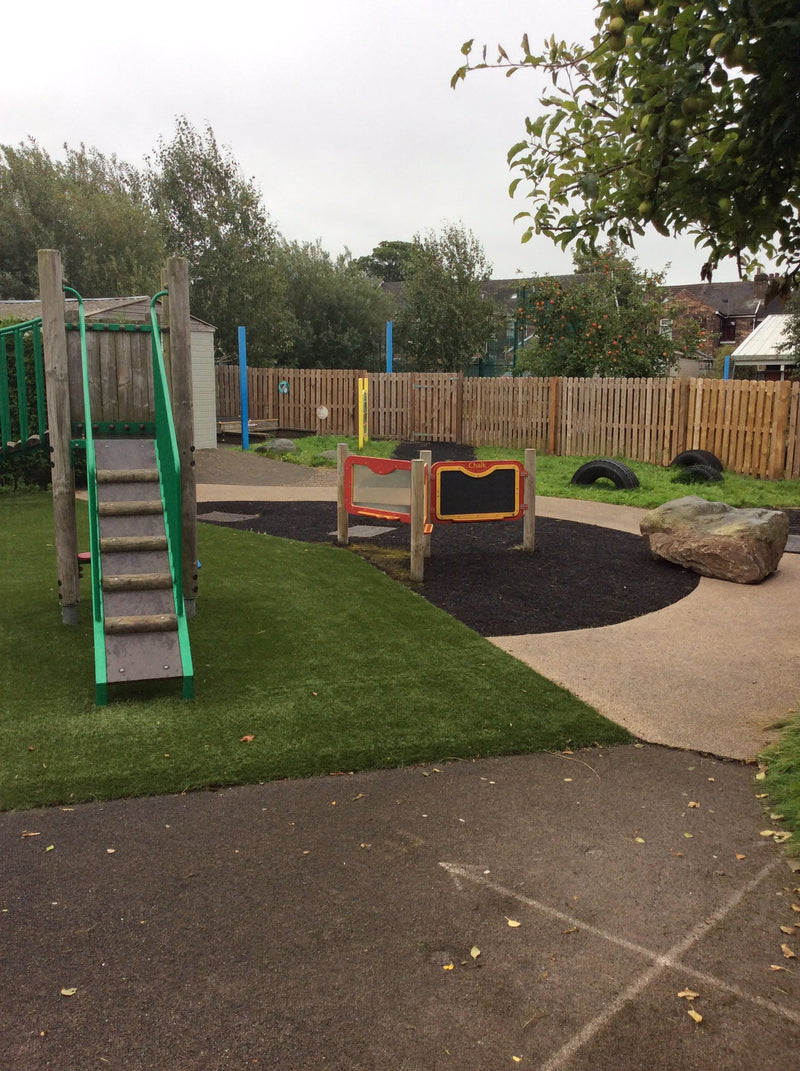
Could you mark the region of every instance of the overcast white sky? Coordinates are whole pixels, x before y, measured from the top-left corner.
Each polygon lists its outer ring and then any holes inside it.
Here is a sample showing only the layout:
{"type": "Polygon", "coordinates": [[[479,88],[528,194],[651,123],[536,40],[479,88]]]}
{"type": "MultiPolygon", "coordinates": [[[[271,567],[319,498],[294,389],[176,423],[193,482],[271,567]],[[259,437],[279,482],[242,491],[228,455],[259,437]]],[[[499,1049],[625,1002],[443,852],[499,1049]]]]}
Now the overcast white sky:
{"type": "MultiPolygon", "coordinates": [[[[355,257],[369,252],[381,240],[404,239],[451,221],[464,223],[482,243],[496,279],[572,271],[571,258],[541,237],[521,246],[522,223],[512,221],[521,204],[508,198],[507,149],[524,135],[524,116],[537,110],[537,82],[531,73],[479,72],[451,91],[449,81],[461,60],[460,45],[469,38],[513,51],[527,30],[533,46],[551,34],[571,40],[588,38],[593,30],[593,0],[215,0],[170,0],[119,5],[92,0],[7,4],[0,84],[0,142],[14,144],[30,135],[56,156],[64,143],[86,143],[138,165],[161,137],[170,141],[176,116],[184,113],[197,128],[211,124],[219,142],[231,148],[246,175],[257,180],[270,216],[288,240],[317,240],[334,255],[348,247],[355,257]]],[[[668,240],[653,234],[635,250],[641,266],[660,271],[671,262],[668,283],[697,282],[703,258],[690,239],[668,240]]],[[[737,277],[731,261],[714,276],[720,282],[737,277]]]]}

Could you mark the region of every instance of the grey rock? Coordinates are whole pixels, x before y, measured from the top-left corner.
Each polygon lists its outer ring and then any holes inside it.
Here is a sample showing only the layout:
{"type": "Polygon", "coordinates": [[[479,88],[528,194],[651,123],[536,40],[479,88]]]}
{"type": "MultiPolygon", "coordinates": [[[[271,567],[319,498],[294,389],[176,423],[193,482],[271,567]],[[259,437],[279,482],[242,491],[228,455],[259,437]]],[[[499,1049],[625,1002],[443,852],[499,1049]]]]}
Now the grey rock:
{"type": "Polygon", "coordinates": [[[291,439],[279,437],[268,441],[264,445],[264,450],[273,453],[290,453],[297,452],[297,446],[291,439]]]}
{"type": "Polygon", "coordinates": [[[641,521],[641,532],[653,554],[707,577],[748,584],[759,582],[776,570],[786,545],[789,529],[788,517],[784,512],[757,508],[749,509],[734,508],[723,503],[711,502],[697,496],[687,496],[666,503],[648,513],[641,521]]]}
{"type": "Polygon", "coordinates": [[[336,449],[332,450],[327,450],[320,452],[319,457],[323,459],[336,461],[338,458],[338,453],[336,449]]]}

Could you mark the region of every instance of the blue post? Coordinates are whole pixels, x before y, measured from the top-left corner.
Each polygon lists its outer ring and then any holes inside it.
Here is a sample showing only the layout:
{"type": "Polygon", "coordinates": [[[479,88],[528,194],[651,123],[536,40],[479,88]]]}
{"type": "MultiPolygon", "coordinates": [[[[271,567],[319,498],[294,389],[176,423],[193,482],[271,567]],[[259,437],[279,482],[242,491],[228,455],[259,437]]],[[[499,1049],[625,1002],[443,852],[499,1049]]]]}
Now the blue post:
{"type": "Polygon", "coordinates": [[[386,321],[386,373],[392,373],[393,353],[393,321],[386,321]]]}
{"type": "Polygon", "coordinates": [[[249,450],[249,415],[246,348],[246,330],[245,326],[238,326],[238,333],[240,386],[242,451],[249,450]]]}
{"type": "Polygon", "coordinates": [[[724,361],[724,366],[723,379],[727,380],[731,377],[729,376],[730,370],[730,354],[726,354],[724,361]]]}

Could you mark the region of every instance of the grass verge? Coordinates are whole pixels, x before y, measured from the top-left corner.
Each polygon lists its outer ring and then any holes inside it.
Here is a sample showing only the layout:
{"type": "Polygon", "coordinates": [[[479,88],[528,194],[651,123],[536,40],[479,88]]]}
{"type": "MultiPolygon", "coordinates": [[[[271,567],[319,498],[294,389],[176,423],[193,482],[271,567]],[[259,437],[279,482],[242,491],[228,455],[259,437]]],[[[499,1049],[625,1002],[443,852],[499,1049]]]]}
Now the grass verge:
{"type": "Polygon", "coordinates": [[[339,436],[299,436],[292,439],[298,450],[283,454],[272,451],[267,443],[257,447],[250,447],[253,451],[294,464],[316,467],[324,467],[335,468],[337,464],[335,457],[322,457],[325,452],[336,451],[338,443],[347,443],[350,453],[371,457],[391,457],[397,445],[397,440],[376,440],[368,442],[359,450],[357,437],[339,436]]]}
{"type": "MultiPolygon", "coordinates": [[[[0,553],[7,564],[0,578],[0,639],[5,656],[0,671],[0,807],[8,809],[149,794],[432,761],[626,742],[627,732],[350,553],[330,546],[308,544],[200,525],[201,590],[197,615],[190,626],[198,698],[184,702],[174,693],[119,699],[100,709],[94,706],[90,608],[83,603],[78,627],[63,627],[57,605],[51,498],[43,493],[0,497],[0,553]]],[[[81,506],[82,539],[86,539],[85,508],[81,506]]],[[[82,594],[89,600],[88,576],[82,594]]]]}
{"type": "Polygon", "coordinates": [[[780,821],[792,835],[785,845],[789,855],[800,859],[800,715],[796,714],[783,729],[782,738],[761,756],[761,765],[766,773],[762,784],[768,795],[769,814],[781,816],[774,821],[780,821]]]}
{"type": "MultiPolygon", "coordinates": [[[[573,485],[569,482],[580,465],[593,458],[589,457],[558,457],[538,454],[536,469],[537,495],[581,499],[650,509],[676,498],[694,494],[711,501],[720,501],[735,507],[797,508],[800,504],[800,480],[765,481],[725,471],[722,481],[688,485],[675,482],[676,470],[642,462],[618,458],[637,475],[641,487],[630,490],[617,490],[609,480],[601,479],[590,485],[573,485]]],[[[523,460],[524,451],[487,446],[476,449],[478,459],[523,460]]]]}

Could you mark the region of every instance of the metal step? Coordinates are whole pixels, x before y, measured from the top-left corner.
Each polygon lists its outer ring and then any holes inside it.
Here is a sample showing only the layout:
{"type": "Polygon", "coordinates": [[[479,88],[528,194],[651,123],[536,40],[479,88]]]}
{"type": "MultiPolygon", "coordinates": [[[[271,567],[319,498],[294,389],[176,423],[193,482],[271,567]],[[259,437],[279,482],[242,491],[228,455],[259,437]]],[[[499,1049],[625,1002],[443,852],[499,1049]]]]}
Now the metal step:
{"type": "Polygon", "coordinates": [[[107,634],[105,638],[108,684],[113,685],[127,682],[166,679],[179,679],[184,676],[177,631],[121,634],[107,634]]]}

